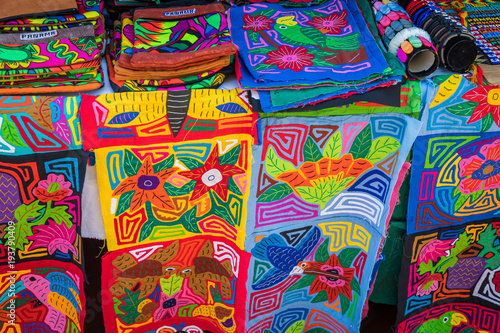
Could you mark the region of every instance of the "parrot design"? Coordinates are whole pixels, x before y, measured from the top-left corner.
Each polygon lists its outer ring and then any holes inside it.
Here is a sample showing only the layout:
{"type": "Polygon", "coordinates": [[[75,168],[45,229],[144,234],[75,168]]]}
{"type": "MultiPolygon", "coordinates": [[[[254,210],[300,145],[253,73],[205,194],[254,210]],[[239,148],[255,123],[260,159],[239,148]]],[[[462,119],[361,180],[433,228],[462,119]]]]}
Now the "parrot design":
{"type": "Polygon", "coordinates": [[[278,284],[287,278],[294,268],[296,266],[308,256],[317,244],[320,238],[320,231],[318,227],[314,227],[300,242],[296,247],[291,247],[286,244],[282,237],[275,234],[266,237],[259,241],[251,252],[258,259],[268,261],[274,266],[256,283],[251,286],[255,290],[261,290],[278,284]]]}
{"type": "Polygon", "coordinates": [[[444,314],[438,318],[428,320],[417,327],[412,333],[450,333],[454,327],[459,325],[462,323],[468,323],[467,318],[462,314],[458,313],[454,311],[449,311],[444,314]]]}
{"type": "Polygon", "coordinates": [[[346,36],[340,36],[326,35],[317,29],[309,26],[302,26],[297,23],[295,16],[292,15],[278,18],[272,28],[280,34],[279,39],[288,44],[302,46],[315,46],[322,50],[332,50],[355,51],[359,49],[359,33],[350,34],[346,36]]]}
{"type": "Polygon", "coordinates": [[[70,319],[78,326],[80,327],[79,318],[82,306],[78,292],[78,288],[75,282],[62,272],[50,272],[44,277],[37,274],[26,274],[21,277],[24,287],[32,293],[43,304],[48,308],[48,312],[45,318],[45,323],[53,330],[61,333],[65,331],[66,323],[66,318],[70,319]]]}

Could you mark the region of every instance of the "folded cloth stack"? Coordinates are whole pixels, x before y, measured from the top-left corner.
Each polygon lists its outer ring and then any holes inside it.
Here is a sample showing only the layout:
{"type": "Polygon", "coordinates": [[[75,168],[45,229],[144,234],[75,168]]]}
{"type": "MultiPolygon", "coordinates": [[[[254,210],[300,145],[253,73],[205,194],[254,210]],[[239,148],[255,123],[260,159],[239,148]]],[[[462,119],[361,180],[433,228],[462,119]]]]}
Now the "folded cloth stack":
{"type": "Polygon", "coordinates": [[[99,51],[95,39],[93,26],[89,24],[80,26],[36,32],[4,33],[0,34],[0,95],[62,92],[72,92],[96,89],[102,86],[102,74],[99,51]]]}
{"type": "Polygon", "coordinates": [[[90,24],[94,27],[96,43],[101,53],[104,53],[107,36],[106,32],[104,28],[103,5],[102,0],[3,0],[0,9],[0,33],[29,32],[44,31],[74,27],[90,24]]]}
{"type": "Polygon", "coordinates": [[[108,58],[108,65],[112,87],[116,92],[133,91],[147,91],[170,90],[216,87],[222,83],[225,77],[232,69],[233,56],[237,50],[230,38],[225,6],[220,3],[194,6],[142,8],[121,14],[121,21],[115,21],[108,58]]]}
{"type": "Polygon", "coordinates": [[[238,49],[239,55],[236,71],[240,86],[244,89],[254,89],[258,92],[264,112],[273,112],[337,97],[346,97],[353,94],[365,92],[373,88],[393,84],[400,81],[402,77],[395,74],[373,37],[358,6],[355,1],[331,0],[316,6],[293,8],[267,3],[233,7],[229,11],[231,36],[238,49]],[[284,89],[291,98],[288,104],[278,103],[273,93],[284,89]],[[312,91],[321,88],[321,92],[312,91]]]}

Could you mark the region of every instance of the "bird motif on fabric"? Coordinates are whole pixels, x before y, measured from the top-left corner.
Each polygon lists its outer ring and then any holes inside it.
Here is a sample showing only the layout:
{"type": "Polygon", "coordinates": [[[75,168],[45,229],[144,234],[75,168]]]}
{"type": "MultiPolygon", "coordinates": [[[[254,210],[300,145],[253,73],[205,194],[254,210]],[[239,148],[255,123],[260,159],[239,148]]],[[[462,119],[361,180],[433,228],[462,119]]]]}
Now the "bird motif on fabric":
{"type": "Polygon", "coordinates": [[[82,309],[82,305],[80,301],[79,292],[78,288],[75,282],[62,272],[50,272],[44,277],[37,274],[26,274],[21,277],[24,287],[28,290],[43,304],[47,307],[48,311],[44,321],[53,330],[60,333],[65,332],[66,323],[68,318],[75,323],[78,328],[80,325],[79,317],[82,309]]]}
{"type": "Polygon", "coordinates": [[[297,274],[308,274],[317,276],[309,288],[309,295],[325,290],[328,296],[328,302],[330,303],[336,300],[340,293],[347,297],[352,302],[352,295],[351,282],[354,276],[355,270],[354,268],[346,268],[341,266],[336,255],[332,254],[328,260],[324,263],[320,262],[313,262],[301,261],[293,269],[290,275],[297,274]]]}
{"type": "Polygon", "coordinates": [[[278,284],[286,279],[290,274],[295,266],[306,258],[311,252],[317,244],[320,238],[320,231],[318,227],[314,227],[300,242],[296,247],[289,246],[279,235],[273,234],[262,239],[258,242],[251,252],[256,259],[264,260],[269,262],[274,266],[256,283],[251,286],[255,290],[261,290],[278,284]]]}
{"type": "Polygon", "coordinates": [[[455,311],[451,311],[444,313],[441,317],[433,319],[428,320],[418,326],[412,333],[451,333],[453,327],[458,326],[462,323],[467,323],[468,321],[466,317],[462,314],[455,311]]]}
{"type": "Polygon", "coordinates": [[[345,36],[326,35],[320,30],[313,27],[303,26],[298,23],[295,16],[291,15],[291,16],[280,17],[273,26],[273,29],[279,33],[279,38],[284,42],[288,44],[300,46],[316,46],[320,49],[329,50],[335,50],[354,51],[359,48],[359,33],[350,34],[345,36]]]}

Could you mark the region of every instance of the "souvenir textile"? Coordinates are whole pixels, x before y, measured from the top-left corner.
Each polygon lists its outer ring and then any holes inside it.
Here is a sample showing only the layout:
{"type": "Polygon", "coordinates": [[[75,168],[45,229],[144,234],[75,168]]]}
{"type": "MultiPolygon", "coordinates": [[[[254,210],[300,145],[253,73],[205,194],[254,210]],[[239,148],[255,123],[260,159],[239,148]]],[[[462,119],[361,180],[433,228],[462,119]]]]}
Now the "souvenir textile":
{"type": "Polygon", "coordinates": [[[500,255],[498,248],[500,224],[497,219],[472,222],[458,226],[445,226],[438,229],[416,233],[406,239],[400,282],[398,332],[428,332],[429,327],[442,327],[442,332],[498,332],[500,328],[500,255]]]}
{"type": "Polygon", "coordinates": [[[421,94],[420,85],[412,81],[406,81],[402,86],[397,85],[373,90],[367,93],[359,95],[350,95],[343,103],[337,99],[332,99],[312,105],[306,105],[300,108],[284,111],[269,113],[261,113],[260,118],[272,117],[276,117],[280,118],[292,116],[319,117],[317,116],[333,116],[380,113],[399,113],[408,115],[416,119],[419,118],[421,99],[421,94]],[[395,98],[400,100],[396,104],[395,98]]]}
{"type": "Polygon", "coordinates": [[[465,76],[447,75],[421,81],[426,102],[422,117],[423,126],[419,136],[415,141],[408,210],[407,238],[402,263],[399,291],[398,332],[424,332],[431,327],[438,327],[449,332],[497,332],[500,326],[499,317],[500,294],[495,277],[499,271],[498,230],[500,225],[498,221],[500,178],[496,162],[500,155],[500,135],[497,109],[498,89],[492,86],[476,86],[465,76]]]}
{"type": "Polygon", "coordinates": [[[422,116],[422,130],[419,137],[415,141],[408,212],[408,233],[427,231],[446,226],[460,225],[468,222],[493,218],[499,210],[500,198],[498,191],[500,184],[500,177],[496,162],[499,158],[496,152],[500,150],[500,136],[498,112],[495,100],[498,89],[492,86],[476,86],[463,76],[437,76],[433,81],[426,82],[430,87],[427,93],[431,100],[422,116]]]}
{"type": "Polygon", "coordinates": [[[2,231],[2,253],[0,260],[7,258],[7,245],[18,263],[28,261],[48,259],[73,262],[79,266],[83,265],[80,233],[81,223],[81,196],[87,159],[87,154],[81,150],[81,141],[80,122],[77,115],[80,97],[13,96],[0,98],[0,113],[2,150],[0,156],[0,173],[2,190],[0,192],[0,227],[2,231]]]}
{"type": "Polygon", "coordinates": [[[238,79],[242,87],[264,89],[304,85],[305,86],[324,84],[342,85],[353,84],[363,85],[390,73],[390,68],[370,33],[356,3],[351,1],[332,0],[318,6],[292,9],[272,4],[258,4],[239,7],[233,7],[229,10],[231,37],[237,44],[239,55],[239,63],[237,69],[238,79]]]}
{"type": "Polygon", "coordinates": [[[48,2],[44,0],[6,0],[2,3],[2,7],[0,13],[0,20],[12,19],[29,16],[46,16],[62,14],[73,14],[78,13],[76,1],[74,0],[57,0],[48,2]]]}
{"type": "Polygon", "coordinates": [[[85,318],[85,308],[86,300],[83,287],[84,277],[80,269],[73,265],[55,260],[44,260],[28,263],[19,263],[0,265],[0,314],[0,331],[5,332],[71,332],[78,333],[83,332],[83,326],[85,318]]]}
{"type": "Polygon", "coordinates": [[[95,43],[93,26],[86,25],[79,27],[52,30],[48,32],[18,33],[0,34],[0,49],[4,52],[0,64],[0,89],[4,90],[6,94],[18,94],[38,92],[43,93],[61,91],[81,91],[99,88],[102,84],[102,76],[99,63],[99,51],[95,43]]]}
{"type": "MultiPolygon", "coordinates": [[[[94,27],[96,43],[101,53],[104,52],[107,35],[104,29],[104,19],[102,15],[103,5],[102,1],[90,0],[76,0],[76,4],[78,9],[78,13],[72,14],[43,17],[23,17],[16,19],[12,19],[0,21],[0,33],[23,32],[29,32],[46,31],[80,26],[84,24],[90,24],[94,27]]],[[[43,5],[47,6],[48,1],[43,1],[43,5]]]]}
{"type": "Polygon", "coordinates": [[[384,1],[384,2],[372,0],[373,7],[378,30],[385,45],[389,52],[398,57],[401,62],[405,65],[407,75],[411,78],[421,79],[432,74],[437,68],[439,64],[439,60],[436,49],[431,42],[431,36],[424,30],[415,26],[403,8],[397,4],[391,1],[384,1]]]}
{"type": "Polygon", "coordinates": [[[83,96],[81,111],[85,150],[124,145],[141,145],[192,140],[211,139],[219,135],[242,134],[255,135],[255,124],[257,115],[252,112],[247,103],[247,92],[243,92],[237,89],[231,90],[201,89],[150,93],[139,92],[135,93],[105,94],[98,96],[83,96]]]}
{"type": "Polygon", "coordinates": [[[245,332],[245,313],[242,309],[246,294],[245,286],[249,255],[223,238],[208,236],[199,236],[190,238],[158,243],[110,252],[103,257],[102,296],[106,332],[158,332],[162,331],[175,332],[203,332],[222,333],[245,332]]]}
{"type": "Polygon", "coordinates": [[[246,219],[246,203],[248,196],[248,184],[250,177],[250,148],[253,142],[251,135],[234,135],[203,140],[142,146],[125,146],[95,149],[96,163],[101,204],[107,239],[108,249],[113,250],[133,245],[150,243],[159,240],[179,239],[201,234],[221,236],[243,248],[244,230],[246,219]]]}
{"type": "Polygon", "coordinates": [[[256,332],[263,329],[285,331],[291,327],[305,331],[317,327],[338,332],[357,332],[379,249],[385,233],[386,222],[389,215],[391,194],[407,154],[419,128],[419,121],[403,115],[381,115],[307,118],[303,117],[269,118],[262,119],[263,144],[254,148],[254,169],[248,211],[246,249],[252,253],[247,286],[248,292],[248,332],[256,332]]]}
{"type": "Polygon", "coordinates": [[[149,68],[156,70],[173,70],[198,64],[208,63],[224,56],[229,56],[237,52],[230,40],[224,6],[218,3],[210,5],[173,8],[143,9],[135,10],[133,14],[133,42],[132,54],[123,53],[118,60],[120,67],[139,70],[149,68]]]}
{"type": "Polygon", "coordinates": [[[445,11],[438,7],[431,0],[419,1],[411,1],[406,9],[410,15],[413,22],[419,27],[425,30],[429,33],[432,42],[437,47],[440,63],[452,71],[462,73],[468,71],[475,60],[477,55],[477,50],[475,38],[463,25],[456,20],[452,19],[445,11]]]}

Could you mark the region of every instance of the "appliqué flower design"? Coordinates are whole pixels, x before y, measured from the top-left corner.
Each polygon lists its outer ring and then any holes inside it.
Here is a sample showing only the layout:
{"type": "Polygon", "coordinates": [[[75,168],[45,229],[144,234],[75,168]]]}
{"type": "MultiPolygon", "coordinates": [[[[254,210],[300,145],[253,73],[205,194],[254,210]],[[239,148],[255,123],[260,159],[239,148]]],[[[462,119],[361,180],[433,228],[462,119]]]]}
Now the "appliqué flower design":
{"type": "Polygon", "coordinates": [[[163,186],[167,179],[176,172],[179,168],[170,168],[161,170],[156,173],[154,171],[150,156],[147,156],[143,163],[137,172],[137,174],[125,179],[117,186],[112,195],[115,196],[131,191],[135,191],[135,192],[131,199],[130,208],[131,213],[135,211],[149,201],[153,205],[165,209],[172,209],[175,207],[163,186]]]}
{"type": "Polygon", "coordinates": [[[267,30],[271,29],[271,24],[274,24],[274,20],[262,15],[258,15],[254,17],[248,14],[244,14],[243,19],[245,23],[243,27],[243,29],[247,30],[251,30],[255,32],[258,32],[263,30],[267,30]]]}
{"type": "Polygon", "coordinates": [[[285,45],[279,47],[278,50],[268,52],[267,55],[268,59],[265,60],[264,63],[270,65],[277,65],[278,68],[282,70],[287,68],[292,70],[298,72],[302,70],[304,66],[309,66],[313,65],[311,59],[313,59],[314,55],[307,53],[307,49],[303,47],[297,47],[293,49],[290,47],[285,45]]]}
{"type": "Polygon", "coordinates": [[[496,271],[498,272],[495,272],[494,277],[492,280],[493,284],[495,285],[495,291],[500,293],[500,272],[496,271]]]}
{"type": "Polygon", "coordinates": [[[420,265],[422,262],[426,264],[430,261],[437,261],[441,257],[449,255],[449,250],[453,247],[452,243],[456,240],[453,239],[449,240],[444,240],[434,239],[423,246],[421,250],[419,255],[417,264],[420,265]]]}
{"type": "Polygon", "coordinates": [[[228,191],[228,182],[230,177],[236,175],[245,173],[245,171],[238,166],[226,164],[220,165],[219,162],[219,158],[218,145],[216,145],[207,159],[204,166],[188,171],[182,171],[177,174],[196,181],[196,184],[191,196],[190,201],[193,201],[198,199],[207,193],[208,193],[211,188],[219,197],[225,201],[227,201],[228,191]]]}
{"type": "Polygon", "coordinates": [[[70,189],[71,187],[71,183],[64,180],[64,175],[48,174],[47,180],[43,180],[39,182],[37,187],[33,190],[33,194],[42,202],[55,201],[59,201],[72,194],[74,192],[70,189]]]}
{"type": "Polygon", "coordinates": [[[496,125],[500,127],[500,89],[492,86],[480,86],[473,89],[464,94],[462,98],[470,101],[480,103],[474,110],[470,118],[466,123],[471,123],[477,121],[481,119],[490,113],[495,121],[496,125]]]}
{"type": "Polygon", "coordinates": [[[490,144],[487,144],[480,148],[480,150],[478,154],[462,160],[459,162],[460,176],[464,179],[460,180],[459,189],[465,195],[482,190],[486,190],[498,188],[500,187],[500,139],[499,139],[490,144]]]}
{"type": "Polygon", "coordinates": [[[326,17],[313,17],[312,21],[308,21],[307,24],[310,25],[324,33],[332,33],[337,34],[341,33],[341,28],[343,28],[347,25],[348,21],[346,19],[347,15],[347,11],[343,10],[340,14],[334,13],[326,17]]]}

